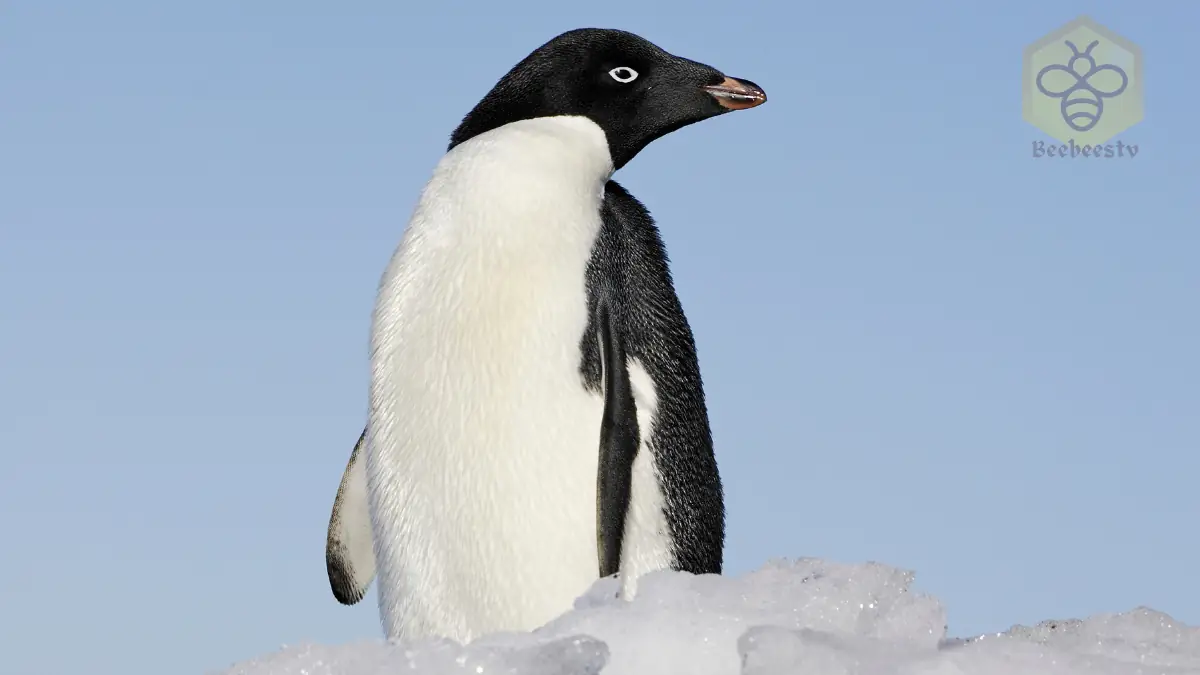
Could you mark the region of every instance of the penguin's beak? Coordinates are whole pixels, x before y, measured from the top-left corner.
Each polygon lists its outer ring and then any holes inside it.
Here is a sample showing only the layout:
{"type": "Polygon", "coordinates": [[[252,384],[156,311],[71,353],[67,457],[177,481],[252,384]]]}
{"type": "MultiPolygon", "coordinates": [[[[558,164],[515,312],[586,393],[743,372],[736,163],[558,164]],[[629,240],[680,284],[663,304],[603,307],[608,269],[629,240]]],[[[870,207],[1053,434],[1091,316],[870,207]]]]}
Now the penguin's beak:
{"type": "Polygon", "coordinates": [[[707,92],[716,99],[717,103],[728,110],[740,110],[755,107],[767,101],[766,93],[757,85],[747,80],[741,80],[726,76],[722,83],[703,87],[707,92]]]}

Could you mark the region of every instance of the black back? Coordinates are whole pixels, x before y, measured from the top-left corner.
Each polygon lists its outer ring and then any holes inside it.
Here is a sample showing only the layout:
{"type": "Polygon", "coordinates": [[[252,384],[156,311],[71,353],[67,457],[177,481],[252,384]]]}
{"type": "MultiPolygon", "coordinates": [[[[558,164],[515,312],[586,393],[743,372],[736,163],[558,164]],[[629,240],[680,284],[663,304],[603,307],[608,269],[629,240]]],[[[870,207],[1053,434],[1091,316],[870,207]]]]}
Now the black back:
{"type": "Polygon", "coordinates": [[[587,269],[589,322],[581,341],[581,373],[587,389],[607,396],[602,426],[598,488],[598,535],[601,555],[600,572],[603,577],[618,571],[625,516],[628,508],[632,465],[639,439],[646,436],[660,473],[667,521],[674,546],[674,569],[700,574],[722,572],[725,520],[723,491],[714,452],[694,338],[677,296],[661,236],[648,210],[617,182],[607,182],[602,208],[602,226],[587,269]],[[625,359],[638,358],[656,386],[658,409],[652,429],[638,429],[625,359]]]}

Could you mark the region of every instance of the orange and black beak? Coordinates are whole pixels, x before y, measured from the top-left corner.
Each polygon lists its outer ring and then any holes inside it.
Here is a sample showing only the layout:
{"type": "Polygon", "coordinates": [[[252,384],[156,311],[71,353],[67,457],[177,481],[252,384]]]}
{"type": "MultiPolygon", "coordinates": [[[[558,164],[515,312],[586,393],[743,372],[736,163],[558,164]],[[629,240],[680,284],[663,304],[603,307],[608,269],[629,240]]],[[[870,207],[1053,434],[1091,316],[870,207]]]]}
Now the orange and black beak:
{"type": "Polygon", "coordinates": [[[747,80],[741,80],[730,77],[726,77],[720,84],[707,86],[703,88],[715,98],[718,104],[729,110],[741,110],[755,107],[767,101],[766,93],[757,85],[747,80]]]}

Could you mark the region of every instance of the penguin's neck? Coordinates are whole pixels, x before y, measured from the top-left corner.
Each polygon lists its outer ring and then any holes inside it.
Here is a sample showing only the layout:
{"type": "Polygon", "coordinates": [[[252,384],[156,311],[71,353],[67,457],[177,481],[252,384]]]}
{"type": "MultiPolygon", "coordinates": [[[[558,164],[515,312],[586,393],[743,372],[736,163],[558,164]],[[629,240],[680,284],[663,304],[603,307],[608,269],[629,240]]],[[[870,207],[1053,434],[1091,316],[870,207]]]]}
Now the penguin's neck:
{"type": "Polygon", "coordinates": [[[584,116],[558,116],[529,119],[510,123],[474,137],[458,145],[444,156],[434,174],[434,182],[453,183],[460,198],[495,209],[520,211],[526,208],[569,208],[571,201],[582,204],[581,199],[598,207],[606,183],[614,170],[608,140],[602,128],[584,116]]]}
{"type": "Polygon", "coordinates": [[[523,276],[533,278],[550,274],[558,284],[563,278],[582,285],[585,267],[602,224],[600,212],[605,186],[613,168],[605,131],[587,118],[565,116],[517,121],[469,139],[450,150],[438,164],[421,197],[387,277],[431,274],[449,284],[484,287],[523,276]]]}

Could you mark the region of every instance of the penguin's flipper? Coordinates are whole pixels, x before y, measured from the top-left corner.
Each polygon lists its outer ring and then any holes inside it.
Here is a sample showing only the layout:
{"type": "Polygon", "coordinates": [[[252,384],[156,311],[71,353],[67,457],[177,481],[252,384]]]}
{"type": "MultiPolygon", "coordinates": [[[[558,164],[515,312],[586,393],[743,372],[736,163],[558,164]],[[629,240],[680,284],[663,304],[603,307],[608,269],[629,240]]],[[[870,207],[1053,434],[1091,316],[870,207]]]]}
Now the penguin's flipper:
{"type": "Polygon", "coordinates": [[[633,465],[639,442],[639,433],[635,406],[622,338],[606,302],[601,301],[597,309],[598,341],[604,397],[604,410],[600,435],[597,487],[597,534],[600,577],[607,577],[619,571],[626,516],[630,502],[633,465]]]}
{"type": "Polygon", "coordinates": [[[334,597],[342,604],[353,605],[363,598],[376,573],[369,508],[364,448],[366,432],[365,428],[353,449],[335,498],[327,535],[326,560],[328,577],[334,597]]]}

